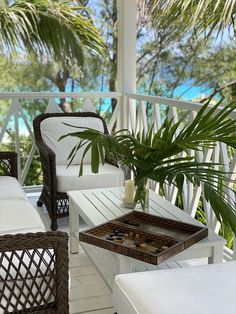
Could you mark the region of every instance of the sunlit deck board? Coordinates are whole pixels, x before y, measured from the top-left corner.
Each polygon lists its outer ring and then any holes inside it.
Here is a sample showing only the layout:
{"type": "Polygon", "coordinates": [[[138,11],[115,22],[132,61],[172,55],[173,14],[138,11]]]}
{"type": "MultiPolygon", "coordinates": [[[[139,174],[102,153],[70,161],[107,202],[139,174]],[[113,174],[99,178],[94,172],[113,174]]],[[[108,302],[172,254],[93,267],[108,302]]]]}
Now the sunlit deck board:
{"type": "Polygon", "coordinates": [[[70,274],[71,278],[70,301],[70,314],[79,313],[114,313],[114,310],[112,309],[111,296],[111,292],[91,261],[80,246],[79,254],[71,255],[69,256],[70,260],[70,274]]]}
{"type": "MultiPolygon", "coordinates": [[[[81,246],[79,249],[79,254],[69,254],[70,283],[71,288],[70,291],[70,313],[73,314],[81,313],[92,314],[113,314],[114,310],[112,307],[111,295],[111,291],[108,287],[90,259],[86,254],[81,246]]],[[[42,209],[38,209],[40,215],[47,229],[49,230],[50,222],[47,212],[43,207],[42,209]]],[[[58,220],[59,226],[58,230],[68,232],[68,218],[58,220]]],[[[37,197],[29,197],[30,201],[36,206],[37,197]]],[[[84,227],[82,224],[82,228],[84,227]]]]}

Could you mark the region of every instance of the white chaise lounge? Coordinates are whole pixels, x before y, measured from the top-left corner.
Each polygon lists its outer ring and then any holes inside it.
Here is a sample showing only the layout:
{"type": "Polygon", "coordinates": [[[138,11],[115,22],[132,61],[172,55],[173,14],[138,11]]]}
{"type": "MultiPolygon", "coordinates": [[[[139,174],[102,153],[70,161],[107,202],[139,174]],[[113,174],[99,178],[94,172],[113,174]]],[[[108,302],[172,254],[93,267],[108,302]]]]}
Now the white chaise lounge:
{"type": "Polygon", "coordinates": [[[236,261],[231,262],[187,268],[173,269],[127,274],[123,274],[116,276],[113,292],[113,305],[118,314],[213,314],[236,314],[236,261]]]}
{"type": "Polygon", "coordinates": [[[65,233],[59,232],[46,232],[44,225],[38,213],[32,204],[28,200],[26,195],[17,179],[17,157],[15,153],[7,152],[0,152],[0,314],[12,313],[57,314],[69,314],[68,291],[68,237],[65,233]]]}

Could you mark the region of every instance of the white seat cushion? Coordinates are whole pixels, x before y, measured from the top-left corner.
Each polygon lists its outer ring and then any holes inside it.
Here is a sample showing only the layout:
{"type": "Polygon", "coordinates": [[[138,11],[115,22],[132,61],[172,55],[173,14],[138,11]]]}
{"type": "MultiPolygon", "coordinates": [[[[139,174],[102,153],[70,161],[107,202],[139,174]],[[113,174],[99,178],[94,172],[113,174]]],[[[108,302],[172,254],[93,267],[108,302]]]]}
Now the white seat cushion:
{"type": "MultiPolygon", "coordinates": [[[[68,161],[67,159],[71,151],[75,145],[79,143],[79,139],[74,137],[67,137],[62,140],[58,142],[58,141],[61,136],[69,133],[83,131],[83,129],[74,128],[64,124],[65,123],[78,126],[84,128],[90,128],[104,132],[104,128],[102,120],[94,117],[67,117],[51,117],[46,119],[41,122],[40,127],[43,139],[47,146],[50,147],[56,156],[56,164],[68,165],[68,161]]],[[[73,164],[80,164],[81,160],[85,147],[82,147],[77,153],[72,163],[73,164]]],[[[84,163],[89,163],[92,158],[89,151],[84,159],[84,163]]]]}
{"type": "Polygon", "coordinates": [[[113,292],[113,305],[118,314],[132,314],[136,313],[143,314],[207,314],[220,314],[224,313],[231,314],[236,314],[236,308],[235,296],[236,286],[236,261],[232,262],[188,268],[163,270],[138,273],[126,274],[116,276],[113,292]]]}
{"type": "Polygon", "coordinates": [[[99,169],[99,173],[95,174],[91,172],[91,165],[86,163],[83,167],[83,176],[79,177],[79,165],[72,165],[68,167],[68,169],[66,165],[56,165],[57,187],[58,192],[65,192],[74,190],[87,189],[99,188],[112,187],[119,186],[119,169],[116,167],[109,164],[103,164],[105,165],[100,164],[99,169]]]}
{"type": "Polygon", "coordinates": [[[8,199],[9,200],[0,200],[0,235],[7,234],[25,233],[30,232],[44,232],[45,228],[39,215],[35,208],[27,200],[21,199],[12,200],[8,199]]]}
{"type": "Polygon", "coordinates": [[[0,176],[0,200],[5,199],[26,199],[26,196],[20,184],[17,180],[16,178],[8,176],[0,176]]]}
{"type": "MultiPolygon", "coordinates": [[[[16,179],[9,177],[0,177],[0,235],[34,232],[45,232],[45,228],[39,215],[35,208],[29,202],[26,198],[26,196],[22,188],[16,179]],[[6,199],[1,199],[3,197],[6,199]]],[[[27,274],[29,269],[32,274],[36,274],[39,257],[36,253],[34,259],[34,264],[27,254],[24,254],[23,261],[19,269],[19,260],[17,256],[22,256],[23,252],[21,251],[16,251],[13,262],[14,266],[11,267],[10,272],[12,277],[16,277],[16,269],[19,270],[17,285],[12,281],[10,276],[8,281],[0,282],[0,292],[1,290],[8,299],[13,289],[16,294],[11,297],[10,304],[13,305],[19,302],[19,298],[24,303],[25,299],[24,295],[31,293],[35,294],[38,293],[38,287],[40,287],[40,291],[44,291],[46,289],[46,285],[42,281],[41,276],[48,277],[48,271],[43,262],[41,262],[40,272],[37,273],[37,280],[29,278],[25,280],[27,274]],[[24,289],[22,292],[22,288],[24,283],[24,289]]],[[[12,252],[8,252],[5,257],[1,256],[0,277],[5,278],[7,269],[9,268],[8,257],[12,256],[12,252]]],[[[7,306],[9,300],[2,298],[0,302],[3,307],[7,306]]],[[[44,255],[45,261],[50,264],[51,256],[50,253],[44,255]]],[[[49,291],[48,291],[45,297],[48,301],[53,301],[49,291]]],[[[6,313],[0,308],[0,314],[6,313]]],[[[18,310],[21,310],[21,305],[18,305],[18,310]]],[[[13,306],[12,311],[16,309],[13,306]]],[[[30,254],[33,254],[31,249],[30,254]]]]}

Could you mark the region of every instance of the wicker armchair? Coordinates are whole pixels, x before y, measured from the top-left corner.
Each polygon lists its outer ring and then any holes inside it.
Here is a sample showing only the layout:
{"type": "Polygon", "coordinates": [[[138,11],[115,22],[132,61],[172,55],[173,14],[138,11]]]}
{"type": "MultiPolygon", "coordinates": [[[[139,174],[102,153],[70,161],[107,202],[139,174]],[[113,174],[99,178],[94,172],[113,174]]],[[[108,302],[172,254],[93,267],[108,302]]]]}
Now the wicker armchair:
{"type": "Polygon", "coordinates": [[[87,156],[85,162],[84,173],[82,177],[78,177],[79,169],[78,163],[80,164],[83,148],[79,150],[71,166],[67,168],[68,161],[67,158],[74,145],[78,143],[78,139],[71,137],[66,138],[59,142],[58,141],[61,135],[76,131],[76,129],[64,124],[63,122],[72,125],[97,129],[105,133],[108,133],[107,127],[103,119],[97,114],[89,112],[81,113],[52,113],[42,114],[35,118],[33,124],[36,143],[40,154],[44,180],[42,193],[38,201],[37,205],[42,207],[43,203],[47,207],[51,221],[51,230],[57,230],[57,218],[67,216],[69,211],[67,191],[74,190],[97,188],[102,188],[114,186],[119,186],[119,172],[117,167],[111,162],[105,165],[101,165],[99,174],[95,174],[91,173],[90,160],[90,156],[87,156]]]}
{"type": "MultiPolygon", "coordinates": [[[[34,232],[36,233],[6,234],[0,235],[0,313],[12,313],[65,314],[69,314],[68,291],[68,238],[67,234],[60,232],[34,232]]],[[[17,177],[17,157],[15,153],[5,152],[0,152],[0,175],[7,176],[17,177]]],[[[0,212],[9,209],[1,207],[0,212]]]]}

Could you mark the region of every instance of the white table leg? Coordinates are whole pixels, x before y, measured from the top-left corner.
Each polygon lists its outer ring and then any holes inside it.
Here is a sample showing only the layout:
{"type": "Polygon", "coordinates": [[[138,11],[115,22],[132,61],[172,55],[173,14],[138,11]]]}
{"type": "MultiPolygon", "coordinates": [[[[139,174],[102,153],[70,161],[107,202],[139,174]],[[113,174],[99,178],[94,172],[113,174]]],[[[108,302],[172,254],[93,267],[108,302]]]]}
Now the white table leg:
{"type": "Polygon", "coordinates": [[[79,217],[78,213],[76,209],[76,206],[70,198],[69,203],[69,228],[70,246],[70,251],[73,255],[73,253],[78,253],[79,241],[78,243],[79,225],[79,217]]]}
{"type": "Polygon", "coordinates": [[[212,256],[208,258],[208,264],[221,263],[223,262],[223,245],[220,245],[212,247],[212,256]]]}
{"type": "Polygon", "coordinates": [[[118,258],[119,259],[118,262],[119,263],[118,268],[119,266],[118,272],[119,274],[126,273],[131,273],[133,270],[134,265],[133,264],[133,259],[124,255],[119,255],[118,258]]]}

